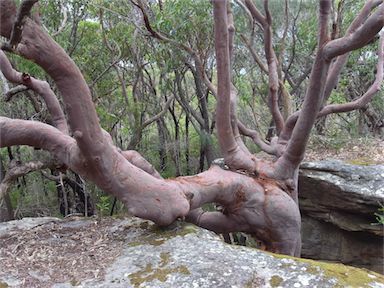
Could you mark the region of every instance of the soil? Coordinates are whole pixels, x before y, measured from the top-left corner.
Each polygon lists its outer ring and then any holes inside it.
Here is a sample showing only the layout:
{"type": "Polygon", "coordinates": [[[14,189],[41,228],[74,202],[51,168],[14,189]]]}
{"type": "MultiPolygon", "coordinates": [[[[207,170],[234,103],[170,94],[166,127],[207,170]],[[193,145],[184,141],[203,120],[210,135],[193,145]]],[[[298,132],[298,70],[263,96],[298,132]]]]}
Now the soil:
{"type": "MultiPolygon", "coordinates": [[[[122,250],[127,231],[121,230],[111,231],[113,218],[87,218],[72,217],[59,222],[55,221],[35,227],[32,229],[19,231],[10,235],[3,235],[0,239],[0,278],[22,279],[23,282],[16,285],[18,287],[50,287],[56,283],[70,282],[73,286],[79,284],[82,280],[94,278],[103,278],[105,269],[112,263],[122,250]]],[[[5,284],[0,282],[0,287],[5,284]]]]}

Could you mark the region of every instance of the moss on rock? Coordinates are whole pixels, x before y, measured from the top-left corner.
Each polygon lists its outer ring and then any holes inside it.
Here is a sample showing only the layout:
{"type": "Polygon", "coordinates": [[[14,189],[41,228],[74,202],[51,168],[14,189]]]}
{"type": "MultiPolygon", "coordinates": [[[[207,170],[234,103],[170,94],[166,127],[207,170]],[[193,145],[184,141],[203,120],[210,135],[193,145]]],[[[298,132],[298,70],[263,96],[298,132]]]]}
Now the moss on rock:
{"type": "Polygon", "coordinates": [[[273,275],[275,276],[272,276],[269,282],[270,282],[271,287],[277,287],[282,283],[284,279],[281,277],[277,275],[273,275]]]}
{"type": "Polygon", "coordinates": [[[363,268],[359,268],[343,265],[345,264],[317,261],[308,259],[298,258],[290,256],[276,254],[270,253],[273,257],[281,259],[292,259],[298,262],[304,263],[308,264],[307,268],[307,272],[311,274],[323,274],[326,278],[330,279],[332,278],[338,280],[334,287],[336,288],[349,287],[371,287],[369,284],[373,282],[377,282],[384,283],[384,276],[375,272],[363,268]]]}
{"type": "Polygon", "coordinates": [[[176,222],[170,226],[164,227],[160,227],[154,224],[151,224],[147,221],[141,222],[137,228],[139,228],[147,231],[146,235],[139,241],[134,241],[127,244],[130,246],[135,246],[146,245],[159,246],[165,243],[169,239],[179,236],[184,236],[189,234],[198,232],[198,228],[194,225],[182,222],[176,222]]]}
{"type": "Polygon", "coordinates": [[[152,267],[152,264],[147,264],[146,267],[136,272],[129,275],[130,283],[136,288],[140,287],[142,284],[156,280],[161,282],[165,282],[169,274],[177,273],[187,275],[191,274],[186,266],[182,265],[175,267],[166,267],[170,261],[170,252],[162,252],[160,255],[160,260],[159,267],[152,267]]]}

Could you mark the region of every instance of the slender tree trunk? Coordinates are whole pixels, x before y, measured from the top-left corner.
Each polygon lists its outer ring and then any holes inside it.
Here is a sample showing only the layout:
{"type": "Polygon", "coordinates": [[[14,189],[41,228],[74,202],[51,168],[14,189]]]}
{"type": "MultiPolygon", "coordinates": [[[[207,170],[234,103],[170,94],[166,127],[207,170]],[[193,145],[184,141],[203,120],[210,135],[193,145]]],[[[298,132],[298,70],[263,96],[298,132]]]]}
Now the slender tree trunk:
{"type": "Polygon", "coordinates": [[[190,153],[189,148],[190,144],[189,139],[189,119],[188,114],[186,114],[185,119],[185,152],[186,170],[186,175],[190,175],[191,174],[190,159],[190,153]]]}
{"type": "Polygon", "coordinates": [[[177,117],[176,117],[174,108],[172,109],[170,109],[171,115],[174,123],[174,127],[175,139],[174,144],[172,149],[173,153],[173,157],[175,164],[175,176],[180,176],[181,174],[180,155],[180,126],[177,117]]]}
{"type": "Polygon", "coordinates": [[[325,116],[321,118],[316,121],[315,128],[318,134],[321,135],[325,135],[326,128],[326,124],[327,116],[325,116]]]}
{"type": "Polygon", "coordinates": [[[200,152],[199,163],[199,167],[197,173],[204,171],[204,167],[205,153],[205,142],[203,138],[203,137],[200,136],[200,152]]]}
{"type": "Polygon", "coordinates": [[[165,125],[164,120],[165,119],[161,118],[156,121],[158,133],[159,141],[159,145],[158,150],[159,154],[159,158],[160,172],[161,172],[165,171],[166,167],[166,162],[167,154],[166,150],[167,144],[165,129],[165,125]]]}
{"type": "MultiPolygon", "coordinates": [[[[0,202],[0,222],[4,222],[15,219],[14,218],[14,215],[10,197],[9,193],[7,193],[2,201],[1,199],[0,202]]],[[[2,181],[5,175],[5,170],[2,159],[1,154],[0,157],[0,182],[2,181]]]]}

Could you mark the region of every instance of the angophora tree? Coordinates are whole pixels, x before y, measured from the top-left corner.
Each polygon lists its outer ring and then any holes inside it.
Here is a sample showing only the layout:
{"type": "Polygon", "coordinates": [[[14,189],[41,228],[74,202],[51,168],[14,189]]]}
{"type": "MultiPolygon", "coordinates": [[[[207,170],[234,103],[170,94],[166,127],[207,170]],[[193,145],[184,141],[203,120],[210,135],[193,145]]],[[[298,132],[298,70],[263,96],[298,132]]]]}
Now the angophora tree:
{"type": "Polygon", "coordinates": [[[217,81],[217,86],[209,88],[214,90],[217,98],[216,117],[216,128],[221,151],[228,169],[212,166],[209,170],[194,176],[163,179],[143,157],[134,151],[121,151],[113,143],[110,136],[100,126],[89,89],[78,67],[57,43],[46,32],[39,23],[38,16],[28,17],[32,6],[38,0],[24,0],[18,10],[13,0],[1,0],[1,35],[10,40],[1,47],[33,61],[44,69],[55,82],[65,105],[65,115],[57,99],[47,83],[16,71],[11,66],[5,53],[0,52],[1,70],[9,81],[27,86],[42,96],[52,117],[53,126],[38,122],[0,117],[0,148],[15,145],[29,145],[47,150],[65,166],[121,200],[132,215],[151,220],[160,225],[167,225],[180,217],[204,227],[220,233],[240,231],[249,233],[265,243],[268,250],[291,255],[299,255],[301,243],[297,187],[299,165],[303,158],[311,129],[317,118],[333,113],[350,111],[364,106],[380,88],[383,75],[383,35],[379,39],[378,60],[376,79],[367,92],[358,99],[350,103],[325,105],[331,89],[336,86],[338,76],[351,51],[362,47],[373,40],[384,25],[384,5],[382,0],[369,0],[351,25],[344,37],[332,39],[330,25],[332,0],[319,0],[318,46],[304,101],[301,110],[284,119],[280,111],[278,98],[280,86],[277,69],[278,65],[272,42],[272,19],[268,7],[268,0],[264,1],[263,14],[251,0],[241,2],[263,31],[265,44],[264,48],[269,76],[269,106],[278,134],[268,143],[261,140],[257,133],[238,121],[236,115],[236,90],[232,83],[231,68],[233,53],[234,25],[229,3],[224,0],[213,0],[217,81]],[[240,133],[250,137],[265,151],[274,156],[275,161],[264,161],[251,154],[242,141],[240,133]],[[218,203],[224,207],[223,211],[205,212],[200,208],[204,203],[218,203]]]}

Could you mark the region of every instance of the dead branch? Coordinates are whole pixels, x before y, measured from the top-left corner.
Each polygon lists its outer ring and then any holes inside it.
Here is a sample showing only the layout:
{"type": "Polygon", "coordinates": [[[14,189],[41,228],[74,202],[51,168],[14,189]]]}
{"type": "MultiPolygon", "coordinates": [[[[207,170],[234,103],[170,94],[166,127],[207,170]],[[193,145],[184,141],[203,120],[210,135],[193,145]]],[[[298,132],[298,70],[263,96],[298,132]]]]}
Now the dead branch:
{"type": "Polygon", "coordinates": [[[19,93],[23,92],[29,89],[27,86],[23,85],[19,85],[7,90],[4,94],[4,100],[5,102],[9,102],[12,98],[14,96],[19,93]]]}

